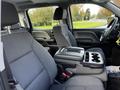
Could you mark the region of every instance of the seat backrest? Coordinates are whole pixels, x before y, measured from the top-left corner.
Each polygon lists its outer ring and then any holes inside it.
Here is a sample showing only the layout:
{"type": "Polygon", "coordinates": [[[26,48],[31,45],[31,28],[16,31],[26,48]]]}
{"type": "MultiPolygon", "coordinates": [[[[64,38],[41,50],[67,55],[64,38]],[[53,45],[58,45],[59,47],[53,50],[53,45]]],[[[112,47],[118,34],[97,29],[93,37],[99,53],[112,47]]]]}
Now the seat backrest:
{"type": "MultiPolygon", "coordinates": [[[[58,46],[68,47],[69,46],[77,46],[76,40],[75,39],[72,33],[70,32],[66,23],[63,23],[59,25],[53,27],[53,33],[56,40],[58,46]]],[[[63,19],[63,22],[65,18],[66,19],[67,14],[63,14],[67,12],[65,11],[60,7],[56,9],[54,15],[54,20],[61,20],[62,21],[63,19]]]]}
{"type": "MultiPolygon", "coordinates": [[[[3,35],[2,38],[3,43],[4,47],[5,55],[6,53],[6,59],[7,59],[14,77],[19,83],[24,90],[48,90],[48,89],[53,82],[57,72],[57,68],[55,63],[53,59],[46,49],[36,41],[33,38],[26,30],[22,29],[16,30],[11,31],[11,34],[3,35]]],[[[18,20],[18,15],[16,9],[13,4],[11,4],[7,2],[2,1],[2,27],[7,26],[9,26],[18,23],[19,19],[18,20]],[[7,20],[6,18],[7,16],[7,20]],[[14,17],[16,18],[13,18],[14,17]]]]}
{"type": "Polygon", "coordinates": [[[62,27],[58,25],[59,26],[54,26],[53,29],[53,33],[58,46],[61,47],[66,47],[71,46],[70,39],[69,41],[68,33],[67,32],[63,32],[62,27]]]}

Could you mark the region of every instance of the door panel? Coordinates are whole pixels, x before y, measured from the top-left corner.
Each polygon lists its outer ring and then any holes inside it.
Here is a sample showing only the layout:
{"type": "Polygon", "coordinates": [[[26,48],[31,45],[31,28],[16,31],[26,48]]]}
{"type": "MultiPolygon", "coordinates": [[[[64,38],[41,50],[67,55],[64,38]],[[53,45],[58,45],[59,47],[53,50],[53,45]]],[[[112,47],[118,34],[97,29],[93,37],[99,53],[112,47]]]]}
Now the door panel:
{"type": "Polygon", "coordinates": [[[32,32],[33,37],[39,42],[43,42],[42,43],[44,42],[45,45],[45,41],[48,45],[52,45],[53,44],[54,46],[55,42],[55,39],[53,38],[52,31],[50,30],[42,30],[34,29],[32,32]]]}
{"type": "Polygon", "coordinates": [[[73,29],[74,34],[76,32],[77,32],[81,31],[79,32],[83,31],[87,31],[90,32],[88,31],[93,32],[98,36],[99,39],[101,35],[104,31],[106,29],[104,28],[90,28],[86,29],[73,29]]]}
{"type": "Polygon", "coordinates": [[[51,30],[36,30],[34,29],[32,33],[33,37],[41,44],[45,47],[49,47],[49,52],[53,57],[54,55],[58,49],[57,44],[56,46],[56,42],[54,38],[51,30]]]}
{"type": "Polygon", "coordinates": [[[42,40],[47,41],[51,39],[47,32],[39,30],[33,30],[32,34],[35,39],[38,40],[42,40]]]}
{"type": "Polygon", "coordinates": [[[101,35],[105,29],[104,28],[96,29],[98,28],[94,29],[75,29],[74,28],[73,33],[77,42],[79,46],[83,45],[83,47],[96,46],[98,46],[100,43],[99,39],[101,35]]]}
{"type": "Polygon", "coordinates": [[[99,43],[99,39],[95,33],[91,31],[77,31],[75,32],[74,33],[75,37],[77,41],[85,43],[99,43]]]}
{"type": "Polygon", "coordinates": [[[104,31],[107,26],[111,20],[111,18],[110,17],[114,14],[111,11],[103,7],[96,4],[84,3],[80,4],[74,4],[70,6],[71,17],[72,25],[73,30],[72,30],[75,37],[79,46],[88,47],[94,46],[99,47],[101,46],[99,40],[101,35],[104,31]]]}

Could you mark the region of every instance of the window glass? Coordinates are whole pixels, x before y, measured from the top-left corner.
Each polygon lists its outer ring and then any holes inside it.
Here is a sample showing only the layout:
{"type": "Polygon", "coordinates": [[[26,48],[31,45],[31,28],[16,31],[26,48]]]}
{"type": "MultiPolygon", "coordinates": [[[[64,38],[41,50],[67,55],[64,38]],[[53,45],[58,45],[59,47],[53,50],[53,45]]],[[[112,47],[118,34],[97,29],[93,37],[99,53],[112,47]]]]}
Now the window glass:
{"type": "Polygon", "coordinates": [[[19,17],[20,25],[23,27],[25,27],[24,22],[24,16],[20,13],[19,12],[19,17]]]}
{"type": "Polygon", "coordinates": [[[74,4],[76,5],[72,5],[71,8],[72,19],[73,23],[73,27],[74,29],[89,28],[106,28],[108,23],[110,22],[110,19],[112,15],[112,14],[113,13],[108,10],[104,8],[97,5],[91,4],[74,4]]]}
{"type": "Polygon", "coordinates": [[[57,7],[55,6],[51,7],[46,7],[38,8],[30,9],[28,12],[30,18],[33,28],[34,29],[45,30],[49,30],[53,28],[53,25],[54,27],[57,23],[58,25],[58,22],[53,20],[53,18],[54,12],[57,7]]]}

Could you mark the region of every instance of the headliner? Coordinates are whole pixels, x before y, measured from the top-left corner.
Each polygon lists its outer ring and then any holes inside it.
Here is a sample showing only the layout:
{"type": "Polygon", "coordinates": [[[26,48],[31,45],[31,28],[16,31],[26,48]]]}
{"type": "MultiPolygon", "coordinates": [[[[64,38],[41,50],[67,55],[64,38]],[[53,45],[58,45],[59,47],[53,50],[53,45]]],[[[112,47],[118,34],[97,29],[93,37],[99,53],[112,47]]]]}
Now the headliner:
{"type": "MultiPolygon", "coordinates": [[[[20,10],[36,7],[39,6],[39,7],[42,6],[46,6],[55,5],[59,5],[66,6],[66,4],[79,3],[92,3],[90,2],[94,3],[93,2],[92,0],[1,0],[3,1],[7,1],[12,3],[15,4],[19,11],[20,10]]],[[[100,0],[103,1],[105,0],[100,0]]]]}

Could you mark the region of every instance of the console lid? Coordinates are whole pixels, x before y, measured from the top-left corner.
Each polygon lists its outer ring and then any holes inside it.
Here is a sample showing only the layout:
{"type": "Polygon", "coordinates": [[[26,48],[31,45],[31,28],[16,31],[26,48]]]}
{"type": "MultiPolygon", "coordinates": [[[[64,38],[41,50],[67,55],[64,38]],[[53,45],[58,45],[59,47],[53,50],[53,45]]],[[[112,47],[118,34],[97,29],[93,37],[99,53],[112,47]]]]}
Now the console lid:
{"type": "Polygon", "coordinates": [[[56,61],[56,59],[70,60],[75,61],[79,61],[83,60],[84,54],[85,53],[84,48],[76,47],[68,47],[66,48],[62,48],[57,51],[54,57],[56,61]]]}

